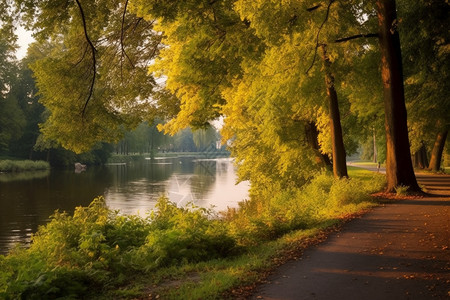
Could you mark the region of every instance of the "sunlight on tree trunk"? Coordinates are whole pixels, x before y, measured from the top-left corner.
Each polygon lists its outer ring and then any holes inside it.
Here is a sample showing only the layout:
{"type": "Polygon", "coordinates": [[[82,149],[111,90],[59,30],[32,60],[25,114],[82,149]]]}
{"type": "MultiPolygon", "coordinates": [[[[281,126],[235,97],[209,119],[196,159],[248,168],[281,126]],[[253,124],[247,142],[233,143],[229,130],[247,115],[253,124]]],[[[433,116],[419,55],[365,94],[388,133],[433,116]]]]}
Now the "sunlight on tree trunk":
{"type": "Polygon", "coordinates": [[[441,131],[437,134],[435,142],[432,150],[430,162],[429,167],[433,172],[438,172],[440,169],[441,160],[444,147],[448,132],[448,129],[446,129],[441,131]]]}
{"type": "Polygon", "coordinates": [[[346,156],[340,119],[340,113],[339,111],[337,94],[334,85],[334,77],[330,70],[331,64],[326,51],[326,45],[321,45],[323,62],[325,73],[325,79],[329,104],[330,127],[332,143],[333,172],[335,178],[348,177],[346,162],[346,156]]]}
{"type": "Polygon", "coordinates": [[[316,125],[315,122],[307,122],[305,125],[305,131],[306,139],[309,145],[310,145],[314,152],[314,159],[317,164],[325,166],[327,169],[332,170],[332,163],[327,155],[320,152],[320,147],[318,141],[318,137],[319,133],[316,125]]]}
{"type": "Polygon", "coordinates": [[[408,134],[407,121],[407,114],[405,104],[401,53],[399,35],[396,27],[398,22],[396,12],[395,0],[379,0],[377,3],[377,9],[379,26],[381,57],[381,69],[384,93],[385,113],[385,123],[387,150],[386,165],[387,187],[387,192],[394,192],[397,186],[408,186],[410,191],[421,191],[416,180],[412,164],[408,134]]]}

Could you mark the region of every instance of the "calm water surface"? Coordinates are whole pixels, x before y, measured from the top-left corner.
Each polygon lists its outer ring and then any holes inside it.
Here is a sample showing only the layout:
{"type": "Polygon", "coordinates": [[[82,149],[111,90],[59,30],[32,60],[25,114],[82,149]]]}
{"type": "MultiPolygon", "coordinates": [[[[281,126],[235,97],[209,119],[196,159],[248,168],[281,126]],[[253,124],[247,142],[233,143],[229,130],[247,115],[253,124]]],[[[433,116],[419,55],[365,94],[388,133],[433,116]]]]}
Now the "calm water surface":
{"type": "Polygon", "coordinates": [[[84,172],[77,174],[72,170],[54,170],[35,173],[9,174],[0,174],[0,254],[5,254],[16,243],[28,243],[32,233],[37,231],[38,226],[48,222],[48,218],[56,209],[72,213],[77,206],[87,206],[96,196],[104,195],[109,208],[117,209],[126,214],[139,214],[145,217],[145,213],[154,208],[157,199],[162,195],[167,195],[171,201],[182,207],[190,202],[198,206],[209,208],[213,206],[216,211],[224,210],[228,207],[236,207],[238,203],[247,197],[248,185],[245,181],[235,186],[236,176],[232,162],[230,158],[208,159],[200,159],[185,157],[181,158],[163,158],[131,164],[120,164],[94,168],[89,168],[84,172]]]}

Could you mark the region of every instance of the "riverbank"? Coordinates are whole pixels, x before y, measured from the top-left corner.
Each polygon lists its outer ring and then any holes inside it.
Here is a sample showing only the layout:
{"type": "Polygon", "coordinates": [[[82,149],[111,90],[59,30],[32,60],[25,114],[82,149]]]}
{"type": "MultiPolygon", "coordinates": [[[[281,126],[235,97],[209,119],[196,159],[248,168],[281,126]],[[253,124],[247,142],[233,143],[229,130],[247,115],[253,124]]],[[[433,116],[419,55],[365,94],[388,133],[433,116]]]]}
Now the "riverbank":
{"type": "Polygon", "coordinates": [[[0,172],[24,172],[29,171],[46,170],[50,169],[50,166],[48,162],[43,161],[21,160],[0,160],[0,172]]]}
{"type": "Polygon", "coordinates": [[[101,199],[97,199],[87,208],[78,208],[72,216],[57,213],[52,221],[35,235],[34,241],[29,250],[17,250],[5,257],[0,256],[0,267],[5,271],[0,274],[0,296],[17,297],[37,297],[46,296],[101,299],[124,298],[199,299],[222,298],[243,286],[256,281],[269,269],[280,262],[280,258],[296,254],[292,251],[300,245],[307,245],[315,241],[332,228],[353,216],[376,205],[368,195],[382,188],[383,176],[355,168],[349,168],[351,179],[336,180],[324,173],[320,174],[309,184],[297,192],[282,192],[261,208],[258,202],[243,202],[239,210],[231,209],[219,216],[206,209],[179,208],[162,198],[158,204],[158,209],[148,218],[121,215],[107,208],[101,199]]]}

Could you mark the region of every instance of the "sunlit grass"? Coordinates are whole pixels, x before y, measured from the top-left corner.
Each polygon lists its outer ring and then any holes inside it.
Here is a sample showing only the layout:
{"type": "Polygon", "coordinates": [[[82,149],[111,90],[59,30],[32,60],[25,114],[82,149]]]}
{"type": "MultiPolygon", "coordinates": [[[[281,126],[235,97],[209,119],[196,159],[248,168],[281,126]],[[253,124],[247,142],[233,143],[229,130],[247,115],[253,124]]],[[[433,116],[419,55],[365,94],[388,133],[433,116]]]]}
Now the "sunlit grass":
{"type": "Polygon", "coordinates": [[[363,166],[377,166],[378,164],[378,163],[371,161],[352,161],[348,162],[350,165],[363,166]]]}
{"type": "Polygon", "coordinates": [[[383,181],[381,180],[386,177],[385,176],[384,174],[374,173],[375,172],[360,167],[348,166],[347,165],[348,173],[349,177],[351,178],[358,179],[364,181],[370,181],[374,179],[375,178],[380,178],[376,180],[378,181],[379,180],[383,181]]]}

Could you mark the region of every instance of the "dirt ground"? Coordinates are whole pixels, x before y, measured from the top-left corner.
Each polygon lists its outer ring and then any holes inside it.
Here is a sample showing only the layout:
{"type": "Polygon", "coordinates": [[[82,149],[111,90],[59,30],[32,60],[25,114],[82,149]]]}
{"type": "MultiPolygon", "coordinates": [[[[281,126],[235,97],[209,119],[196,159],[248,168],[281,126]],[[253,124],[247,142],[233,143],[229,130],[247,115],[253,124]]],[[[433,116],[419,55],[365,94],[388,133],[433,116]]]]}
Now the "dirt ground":
{"type": "Polygon", "coordinates": [[[341,231],[330,235],[325,242],[307,249],[299,259],[284,264],[267,278],[267,282],[258,286],[250,299],[362,299],[366,300],[375,299],[389,300],[394,299],[450,299],[450,175],[417,174],[417,180],[431,194],[423,197],[410,197],[402,200],[392,199],[359,218],[344,225],[341,231]]]}

